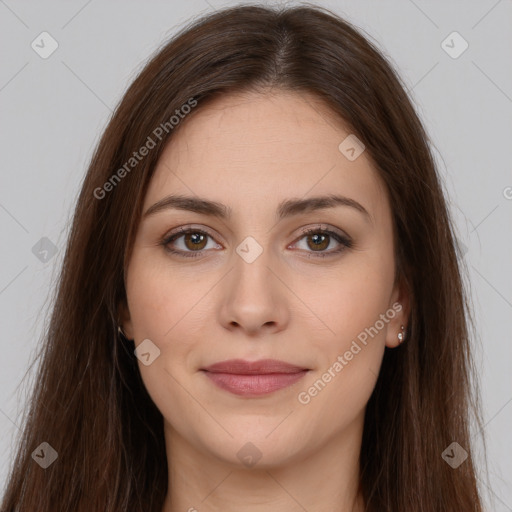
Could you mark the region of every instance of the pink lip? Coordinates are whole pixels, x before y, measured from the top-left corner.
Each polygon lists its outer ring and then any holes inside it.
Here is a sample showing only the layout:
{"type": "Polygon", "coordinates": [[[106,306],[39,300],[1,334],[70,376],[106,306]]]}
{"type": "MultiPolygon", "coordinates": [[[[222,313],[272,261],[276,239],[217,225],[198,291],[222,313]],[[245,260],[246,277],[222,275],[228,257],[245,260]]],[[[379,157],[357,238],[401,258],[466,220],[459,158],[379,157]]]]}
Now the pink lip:
{"type": "Polygon", "coordinates": [[[207,377],[213,381],[217,386],[234,394],[246,396],[256,396],[270,393],[289,386],[302,378],[310,370],[281,361],[268,359],[252,362],[236,359],[217,363],[202,369],[207,377]]]}

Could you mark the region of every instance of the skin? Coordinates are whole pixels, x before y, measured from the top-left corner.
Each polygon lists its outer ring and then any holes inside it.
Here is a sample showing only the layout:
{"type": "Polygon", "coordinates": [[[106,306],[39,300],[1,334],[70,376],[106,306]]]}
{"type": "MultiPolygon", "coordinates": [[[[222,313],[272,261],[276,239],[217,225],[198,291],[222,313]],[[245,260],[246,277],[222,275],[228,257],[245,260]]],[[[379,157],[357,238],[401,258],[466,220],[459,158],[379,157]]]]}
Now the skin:
{"type": "Polygon", "coordinates": [[[145,198],[143,212],[170,193],[211,199],[232,208],[232,218],[224,220],[190,211],[167,209],[141,219],[126,276],[127,306],[123,308],[123,330],[137,345],[149,338],[161,352],[150,365],[138,364],[147,390],[163,416],[170,486],[162,512],[231,510],[253,512],[271,511],[363,511],[363,501],[358,489],[359,456],[366,405],[375,386],[385,347],[396,348],[401,324],[405,325],[410,303],[404,289],[394,285],[394,245],[391,210],[385,187],[366,152],[350,162],[337,147],[351,132],[314,96],[281,91],[263,95],[254,92],[221,97],[189,117],[181,126],[161,156],[145,198]],[[307,375],[290,387],[256,398],[241,397],[218,388],[199,369],[212,363],[234,358],[253,360],[273,358],[311,369],[307,375]],[[368,342],[307,404],[300,403],[297,396],[312,386],[365,329],[370,327],[398,301],[403,307],[368,342]],[[368,219],[356,209],[343,206],[294,215],[277,222],[276,209],[280,201],[335,193],[354,199],[370,213],[368,219]],[[204,252],[195,259],[169,254],[159,242],[174,229],[191,225],[214,233],[197,247],[182,235],[170,244],[175,250],[204,252]],[[333,229],[352,238],[353,246],[335,255],[332,251],[344,246],[331,237],[317,250],[310,235],[301,235],[301,227],[333,229]],[[248,235],[254,238],[264,251],[249,264],[235,250],[248,235]],[[262,458],[250,468],[236,454],[250,441],[262,458]],[[314,257],[322,251],[333,256],[314,257]]]}

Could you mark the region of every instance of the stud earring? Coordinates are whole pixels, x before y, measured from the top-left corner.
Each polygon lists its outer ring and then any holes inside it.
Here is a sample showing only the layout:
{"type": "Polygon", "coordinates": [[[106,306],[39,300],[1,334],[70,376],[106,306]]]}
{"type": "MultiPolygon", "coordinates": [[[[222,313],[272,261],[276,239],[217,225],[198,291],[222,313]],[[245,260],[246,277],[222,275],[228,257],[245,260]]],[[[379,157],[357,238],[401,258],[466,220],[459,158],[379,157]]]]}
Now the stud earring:
{"type": "Polygon", "coordinates": [[[398,333],[398,337],[399,343],[400,345],[404,340],[405,337],[404,328],[405,330],[404,325],[401,325],[401,331],[403,332],[398,333]]]}

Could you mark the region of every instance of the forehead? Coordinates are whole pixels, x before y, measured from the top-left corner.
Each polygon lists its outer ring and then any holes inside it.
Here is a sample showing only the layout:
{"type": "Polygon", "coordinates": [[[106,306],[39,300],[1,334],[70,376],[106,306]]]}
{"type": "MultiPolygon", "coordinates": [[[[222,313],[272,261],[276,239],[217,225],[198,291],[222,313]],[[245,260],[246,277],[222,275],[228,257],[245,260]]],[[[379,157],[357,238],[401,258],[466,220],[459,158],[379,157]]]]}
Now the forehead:
{"type": "Polygon", "coordinates": [[[161,155],[146,195],[144,209],[169,194],[175,193],[205,197],[230,205],[233,210],[255,211],[271,207],[282,199],[338,193],[348,196],[364,204],[373,216],[384,213],[387,206],[385,187],[365,151],[352,162],[340,151],[339,146],[351,133],[342,121],[316,96],[301,93],[280,91],[271,94],[243,93],[222,96],[204,106],[198,105],[190,118],[186,118],[161,155]]]}

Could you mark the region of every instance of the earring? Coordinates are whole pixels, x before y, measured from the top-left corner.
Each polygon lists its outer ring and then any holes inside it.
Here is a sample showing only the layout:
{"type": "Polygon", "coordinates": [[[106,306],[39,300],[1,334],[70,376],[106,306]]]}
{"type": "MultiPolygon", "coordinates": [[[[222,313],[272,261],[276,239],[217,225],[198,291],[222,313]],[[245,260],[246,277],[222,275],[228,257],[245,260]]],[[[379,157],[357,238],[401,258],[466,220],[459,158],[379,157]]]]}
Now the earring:
{"type": "Polygon", "coordinates": [[[404,325],[401,325],[401,331],[403,332],[398,333],[398,337],[399,343],[400,345],[404,340],[405,337],[404,328],[405,330],[404,325]]]}
{"type": "Polygon", "coordinates": [[[118,332],[121,336],[127,340],[128,339],[124,333],[120,325],[118,325],[118,332]]]}

